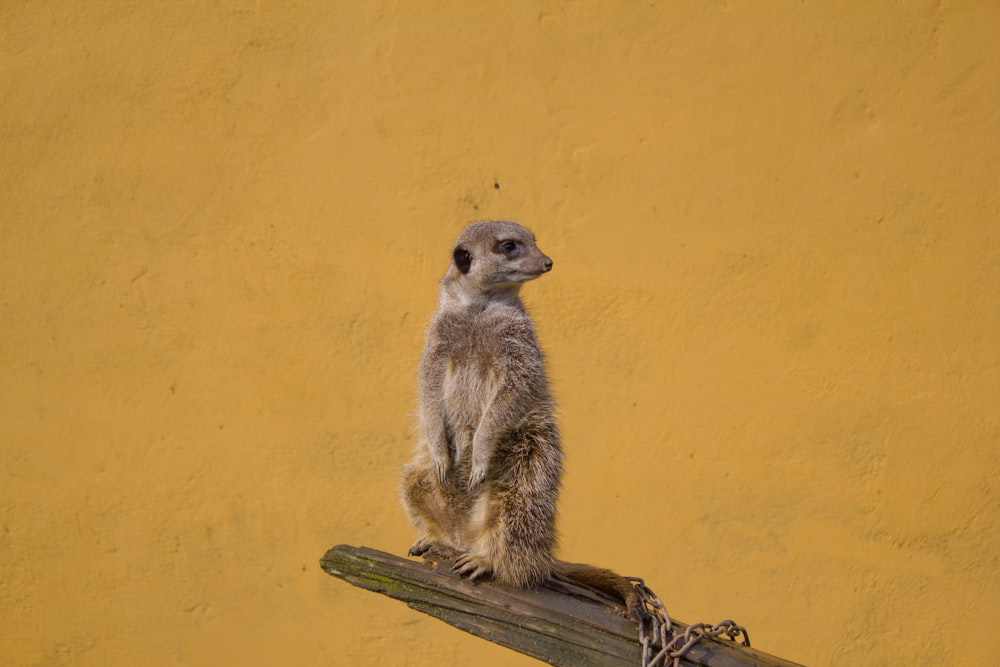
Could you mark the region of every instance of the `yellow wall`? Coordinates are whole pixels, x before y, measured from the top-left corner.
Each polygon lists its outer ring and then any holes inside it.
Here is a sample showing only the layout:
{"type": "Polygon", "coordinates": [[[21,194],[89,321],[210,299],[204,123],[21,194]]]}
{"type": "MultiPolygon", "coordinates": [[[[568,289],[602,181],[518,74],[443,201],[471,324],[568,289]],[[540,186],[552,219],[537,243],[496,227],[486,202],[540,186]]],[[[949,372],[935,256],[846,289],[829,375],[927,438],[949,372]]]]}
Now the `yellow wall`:
{"type": "Polygon", "coordinates": [[[996,665],[1000,641],[990,627],[1000,611],[1000,10],[996,3],[602,2],[303,2],[2,2],[0,19],[0,665],[329,665],[538,665],[321,573],[316,560],[341,541],[403,552],[412,539],[395,497],[398,466],[409,457],[417,360],[453,236],[468,219],[503,216],[532,226],[556,270],[523,291],[548,353],[568,458],[561,512],[562,555],[645,576],[675,616],[690,621],[736,618],[762,649],[806,663],[996,665]]]}

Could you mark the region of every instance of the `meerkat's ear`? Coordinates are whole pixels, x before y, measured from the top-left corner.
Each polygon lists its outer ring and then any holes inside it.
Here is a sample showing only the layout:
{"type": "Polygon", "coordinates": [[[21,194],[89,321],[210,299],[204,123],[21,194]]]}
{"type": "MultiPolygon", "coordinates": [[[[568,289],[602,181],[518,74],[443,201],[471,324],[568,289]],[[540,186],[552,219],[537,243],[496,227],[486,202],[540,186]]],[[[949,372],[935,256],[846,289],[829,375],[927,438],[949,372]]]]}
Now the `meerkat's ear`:
{"type": "Polygon", "coordinates": [[[468,273],[471,267],[472,259],[472,255],[467,249],[460,245],[455,247],[453,254],[454,263],[461,273],[466,274],[468,273]]]}

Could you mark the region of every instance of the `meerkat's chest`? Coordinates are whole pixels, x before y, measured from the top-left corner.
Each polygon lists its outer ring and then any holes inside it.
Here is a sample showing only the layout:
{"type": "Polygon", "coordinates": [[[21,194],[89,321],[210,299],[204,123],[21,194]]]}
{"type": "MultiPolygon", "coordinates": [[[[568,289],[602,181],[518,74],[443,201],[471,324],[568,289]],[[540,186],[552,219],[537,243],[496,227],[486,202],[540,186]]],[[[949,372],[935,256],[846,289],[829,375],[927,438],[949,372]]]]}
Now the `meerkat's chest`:
{"type": "Polygon", "coordinates": [[[496,392],[499,380],[493,361],[486,349],[464,349],[448,355],[444,370],[443,397],[451,422],[462,427],[472,427],[477,424],[485,408],[496,392]]]}
{"type": "Polygon", "coordinates": [[[499,311],[486,313],[473,317],[451,316],[438,320],[433,344],[438,351],[437,357],[442,365],[438,370],[442,379],[441,387],[443,401],[451,424],[460,429],[474,429],[505,379],[500,369],[512,367],[511,354],[521,346],[513,340],[511,322],[514,318],[510,312],[499,311]]]}

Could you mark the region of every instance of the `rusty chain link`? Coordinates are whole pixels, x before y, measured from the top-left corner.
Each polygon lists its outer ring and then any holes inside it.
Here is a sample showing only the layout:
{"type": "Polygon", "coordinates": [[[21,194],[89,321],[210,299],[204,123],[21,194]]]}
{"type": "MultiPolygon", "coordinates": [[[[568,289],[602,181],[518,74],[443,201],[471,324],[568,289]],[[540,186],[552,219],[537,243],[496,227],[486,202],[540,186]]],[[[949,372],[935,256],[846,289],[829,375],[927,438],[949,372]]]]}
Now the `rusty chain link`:
{"type": "Polygon", "coordinates": [[[625,577],[634,585],[642,603],[652,619],[648,622],[639,624],[639,639],[642,646],[642,667],[666,667],[669,658],[673,667],[680,667],[682,657],[688,653],[693,646],[706,637],[717,637],[724,634],[731,640],[737,641],[742,634],[741,645],[750,647],[748,631],[731,620],[724,620],[714,625],[699,623],[688,626],[683,633],[676,632],[665,606],[658,596],[638,577],[625,577]]]}

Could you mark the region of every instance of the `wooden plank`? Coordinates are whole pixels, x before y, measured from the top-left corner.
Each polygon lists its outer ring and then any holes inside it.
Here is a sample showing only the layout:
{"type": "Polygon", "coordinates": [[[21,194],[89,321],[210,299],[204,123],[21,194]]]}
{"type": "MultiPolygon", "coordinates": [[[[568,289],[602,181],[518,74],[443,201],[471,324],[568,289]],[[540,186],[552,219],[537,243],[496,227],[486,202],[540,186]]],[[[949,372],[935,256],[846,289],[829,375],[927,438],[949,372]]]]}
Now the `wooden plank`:
{"type": "MultiPolygon", "coordinates": [[[[319,563],[325,571],[354,585],[404,601],[411,607],[473,634],[555,665],[565,667],[634,667],[641,664],[641,648],[636,625],[624,616],[620,605],[596,592],[568,582],[554,581],[545,586],[529,590],[508,588],[492,581],[472,583],[450,572],[450,563],[427,563],[403,558],[369,548],[338,545],[327,551],[319,563]]],[[[731,641],[705,639],[682,658],[682,664],[710,667],[797,667],[792,663],[731,641]]],[[[682,633],[686,626],[675,622],[682,633]]]]}

